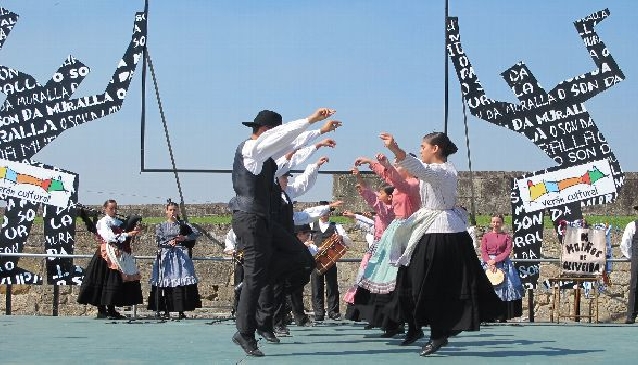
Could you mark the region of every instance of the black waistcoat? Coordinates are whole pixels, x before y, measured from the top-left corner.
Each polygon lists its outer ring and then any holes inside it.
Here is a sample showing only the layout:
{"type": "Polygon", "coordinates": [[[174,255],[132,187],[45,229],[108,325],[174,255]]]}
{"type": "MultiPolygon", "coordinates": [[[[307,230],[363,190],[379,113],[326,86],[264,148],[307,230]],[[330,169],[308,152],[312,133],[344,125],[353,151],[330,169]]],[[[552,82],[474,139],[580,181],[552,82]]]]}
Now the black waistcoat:
{"type": "MultiPolygon", "coordinates": [[[[322,239],[318,240],[315,240],[315,242],[318,246],[324,241],[332,236],[336,233],[336,223],[332,222],[330,222],[328,228],[323,232],[321,232],[318,236],[322,239]]],[[[313,225],[313,229],[317,230],[319,232],[320,231],[319,224],[318,222],[313,222],[312,225],[313,225]]]]}
{"type": "Polygon", "coordinates": [[[278,184],[274,184],[274,185],[271,197],[271,207],[272,219],[284,227],[287,232],[294,234],[294,221],[293,217],[294,213],[293,205],[291,200],[285,192],[278,184]]]}
{"type": "Polygon", "coordinates": [[[229,209],[232,211],[241,211],[255,214],[269,218],[271,211],[270,205],[274,179],[274,174],[276,170],[276,164],[272,158],[270,158],[264,162],[260,173],[256,175],[246,169],[243,164],[243,160],[242,149],[246,141],[245,141],[236,148],[233,165],[232,178],[233,189],[236,195],[229,203],[229,209]]]}

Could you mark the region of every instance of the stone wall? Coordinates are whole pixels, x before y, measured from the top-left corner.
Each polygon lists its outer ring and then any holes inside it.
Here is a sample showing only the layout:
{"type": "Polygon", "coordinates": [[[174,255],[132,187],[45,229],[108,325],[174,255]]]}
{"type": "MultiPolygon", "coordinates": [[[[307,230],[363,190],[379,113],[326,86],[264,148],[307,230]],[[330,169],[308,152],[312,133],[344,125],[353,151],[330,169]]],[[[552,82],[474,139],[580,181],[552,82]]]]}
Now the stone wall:
{"type": "MultiPolygon", "coordinates": [[[[198,287],[205,306],[190,315],[205,317],[218,313],[229,313],[232,301],[232,275],[233,265],[231,261],[196,260],[195,265],[200,282],[198,287]]],[[[611,276],[612,286],[602,293],[599,300],[600,318],[601,322],[618,322],[624,320],[629,280],[629,262],[615,263],[611,276]]],[[[53,308],[53,287],[49,285],[36,286],[14,285],[12,291],[12,314],[51,315],[53,308]]],[[[94,315],[94,308],[76,304],[78,287],[74,286],[60,287],[59,315],[94,315]]],[[[548,321],[552,293],[541,284],[534,292],[535,305],[534,310],[536,322],[548,321]]],[[[354,262],[338,262],[340,292],[344,293],[354,281],[359,264],[354,262]]],[[[354,246],[344,258],[350,259],[359,259],[367,248],[363,235],[351,225],[345,224],[346,229],[355,242],[354,246]]],[[[142,256],[152,256],[154,252],[153,227],[148,227],[146,232],[134,246],[135,254],[142,256]]],[[[222,257],[221,247],[205,239],[200,239],[194,250],[194,257],[222,257]]],[[[78,232],[75,254],[92,254],[96,247],[92,237],[87,232],[78,232]]],[[[42,232],[36,226],[24,251],[26,253],[43,253],[43,247],[40,239],[42,232]]],[[[544,257],[559,257],[559,248],[553,232],[547,231],[544,252],[544,257]]],[[[150,276],[153,260],[139,260],[139,265],[144,279],[142,285],[145,300],[151,290],[147,282],[150,276]]],[[[44,276],[43,260],[23,258],[19,264],[44,276]]],[[[550,277],[555,277],[559,272],[558,264],[542,264],[540,283],[550,277]]],[[[223,236],[230,227],[226,225],[207,225],[207,231],[219,237],[223,236]]],[[[569,291],[565,291],[564,309],[571,308],[572,299],[569,291]]],[[[613,233],[613,242],[619,242],[622,231],[613,233]]],[[[76,264],[83,266],[88,263],[88,259],[75,259],[76,264]]],[[[613,251],[614,257],[620,257],[619,247],[614,244],[613,251]]],[[[142,305],[137,307],[138,314],[149,314],[142,305]]],[[[306,287],[306,299],[307,310],[311,308],[309,304],[309,287],[306,287]]],[[[5,313],[5,301],[0,299],[0,313],[5,313]]],[[[525,315],[527,317],[527,300],[523,300],[525,315]]],[[[0,293],[4,295],[6,286],[0,286],[0,293]]],[[[585,301],[582,307],[586,308],[585,301]]]]}
{"type": "MultiPolygon", "coordinates": [[[[470,209],[473,195],[476,215],[485,215],[495,213],[511,215],[511,208],[509,199],[511,179],[521,176],[524,172],[480,171],[471,173],[461,170],[459,184],[459,204],[470,209]]],[[[633,206],[638,205],[638,172],[625,173],[624,185],[615,203],[588,207],[583,210],[584,214],[605,215],[620,215],[627,216],[635,214],[633,206]]],[[[355,191],[356,179],[350,174],[345,173],[333,175],[333,195],[335,199],[343,200],[345,206],[358,211],[369,209],[355,191]]],[[[384,184],[376,175],[368,174],[363,177],[371,187],[378,188],[384,184]]]]}
{"type": "MultiPolygon", "coordinates": [[[[205,308],[199,309],[192,314],[196,316],[209,316],[215,313],[229,313],[232,301],[232,275],[233,265],[231,261],[196,260],[195,265],[200,282],[198,286],[205,308]]],[[[470,184],[474,184],[475,205],[477,214],[488,214],[492,212],[509,212],[509,177],[520,175],[513,172],[475,172],[472,181],[467,173],[461,173],[460,193],[461,203],[470,206],[470,184]]],[[[615,263],[611,276],[612,286],[603,291],[599,300],[601,322],[618,322],[624,320],[629,280],[629,262],[615,263]]],[[[51,315],[53,306],[53,287],[49,285],[36,286],[14,285],[12,289],[12,314],[51,315]]],[[[634,196],[638,186],[638,174],[628,172],[623,190],[615,204],[587,208],[586,213],[601,215],[633,215],[632,207],[638,200],[634,196]]],[[[344,206],[349,209],[362,211],[367,209],[355,192],[352,175],[334,175],[334,199],[345,200],[344,206]]],[[[94,315],[94,308],[76,304],[78,286],[60,287],[59,315],[94,315]]],[[[548,321],[552,293],[541,284],[534,292],[535,305],[534,310],[536,322],[548,321]]],[[[225,215],[230,213],[225,204],[186,205],[187,216],[225,215]]],[[[164,213],[164,205],[119,205],[122,214],[140,214],[145,217],[161,217],[164,213]]],[[[146,228],[146,233],[139,238],[134,246],[134,254],[138,256],[153,256],[155,251],[154,230],[152,226],[146,228]]],[[[340,292],[344,293],[354,280],[359,263],[338,262],[340,292]]],[[[94,239],[79,225],[76,239],[75,254],[92,255],[96,247],[94,239]]],[[[346,255],[346,259],[360,259],[367,246],[361,233],[350,224],[344,226],[356,243],[346,255]]],[[[203,237],[194,248],[194,257],[223,257],[221,247],[203,237]]],[[[23,253],[44,253],[42,241],[42,226],[35,224],[23,253]]],[[[543,257],[559,257],[559,248],[554,232],[550,230],[545,233],[543,257]]],[[[150,287],[147,283],[152,267],[152,260],[138,260],[142,272],[144,299],[149,295],[150,287]]],[[[45,272],[42,259],[21,258],[20,265],[45,277],[45,272]]],[[[540,283],[548,278],[557,276],[559,272],[558,264],[542,264],[540,283]]],[[[206,231],[217,237],[223,237],[231,227],[226,224],[204,225],[206,231]]],[[[614,231],[613,236],[613,257],[621,257],[618,245],[622,232],[614,231]]],[[[370,175],[366,175],[372,186],[380,186],[382,182],[370,175]]],[[[571,306],[571,289],[563,304],[565,310],[571,306]]],[[[75,259],[76,264],[85,266],[90,259],[75,259]]],[[[0,314],[5,312],[5,301],[0,299],[0,314]]],[[[138,313],[145,314],[145,306],[137,306],[138,313]]],[[[309,286],[306,292],[306,303],[309,310],[309,286]]],[[[300,203],[297,208],[301,209],[311,203],[300,203]]],[[[1,285],[0,294],[4,294],[7,286],[1,285]]],[[[525,315],[527,316],[527,300],[524,300],[525,315]]]]}

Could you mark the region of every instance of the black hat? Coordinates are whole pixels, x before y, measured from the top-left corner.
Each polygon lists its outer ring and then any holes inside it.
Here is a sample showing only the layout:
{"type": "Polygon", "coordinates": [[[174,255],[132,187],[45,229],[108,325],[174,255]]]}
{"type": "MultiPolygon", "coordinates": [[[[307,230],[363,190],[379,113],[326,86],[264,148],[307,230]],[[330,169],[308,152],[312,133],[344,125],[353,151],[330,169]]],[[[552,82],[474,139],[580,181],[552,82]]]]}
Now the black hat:
{"type": "Polygon", "coordinates": [[[294,230],[295,234],[298,233],[305,232],[316,233],[317,231],[312,229],[310,225],[311,224],[303,224],[301,225],[295,225],[294,230]]]}
{"type": "MultiPolygon", "coordinates": [[[[319,205],[323,206],[324,205],[330,205],[330,202],[326,201],[321,201],[320,200],[319,205]]],[[[330,211],[334,211],[335,209],[334,207],[330,207],[330,211]]]]}
{"type": "Polygon", "coordinates": [[[638,205],[637,205],[633,207],[634,210],[638,210],[638,205]]]}
{"type": "Polygon", "coordinates": [[[268,110],[261,110],[254,119],[254,122],[242,122],[243,125],[251,127],[258,126],[263,126],[274,127],[278,126],[282,124],[282,116],[275,112],[268,110]]]}

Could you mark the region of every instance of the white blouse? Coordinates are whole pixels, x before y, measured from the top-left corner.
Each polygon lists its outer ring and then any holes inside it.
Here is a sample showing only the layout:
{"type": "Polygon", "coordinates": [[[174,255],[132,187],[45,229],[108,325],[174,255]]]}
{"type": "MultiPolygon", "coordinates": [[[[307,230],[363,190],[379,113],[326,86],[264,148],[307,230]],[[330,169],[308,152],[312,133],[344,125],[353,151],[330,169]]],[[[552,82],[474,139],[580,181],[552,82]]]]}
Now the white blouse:
{"type": "Polygon", "coordinates": [[[467,230],[467,214],[462,211],[457,205],[458,172],[453,164],[449,162],[438,164],[427,164],[408,154],[404,160],[399,161],[397,165],[405,168],[412,174],[420,179],[421,209],[444,211],[437,216],[425,233],[453,233],[462,232],[467,230]]]}

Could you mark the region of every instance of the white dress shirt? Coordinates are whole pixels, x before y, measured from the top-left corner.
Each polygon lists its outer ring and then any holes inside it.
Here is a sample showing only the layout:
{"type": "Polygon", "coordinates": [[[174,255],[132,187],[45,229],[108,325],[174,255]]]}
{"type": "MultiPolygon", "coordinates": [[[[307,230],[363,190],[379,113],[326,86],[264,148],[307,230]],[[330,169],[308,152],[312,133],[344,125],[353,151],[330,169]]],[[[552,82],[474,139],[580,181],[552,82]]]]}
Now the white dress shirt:
{"type": "Polygon", "coordinates": [[[227,254],[232,254],[236,249],[236,243],[237,239],[235,234],[233,230],[231,229],[227,234],[224,240],[225,248],[224,246],[223,252],[227,254]]]}
{"type": "Polygon", "coordinates": [[[98,235],[102,237],[105,242],[114,243],[122,243],[129,237],[128,233],[124,233],[118,234],[114,233],[111,227],[114,226],[120,226],[122,223],[122,221],[116,218],[107,215],[99,219],[96,223],[96,228],[98,235]]]}
{"type": "MultiPolygon", "coordinates": [[[[335,229],[337,234],[341,236],[342,236],[344,245],[349,246],[352,244],[352,240],[349,238],[342,225],[340,224],[336,224],[335,222],[335,229]]],[[[319,227],[319,229],[322,233],[326,231],[328,229],[331,222],[330,221],[324,222],[320,220],[314,223],[313,222],[314,228],[319,227]]]]}
{"type": "Polygon", "coordinates": [[[322,216],[326,214],[330,211],[330,205],[321,205],[319,206],[311,207],[307,208],[303,211],[297,212],[293,212],[293,220],[295,225],[309,224],[317,220],[322,216]]]}
{"type": "Polygon", "coordinates": [[[280,125],[264,132],[255,140],[250,139],[245,142],[242,148],[243,164],[246,169],[256,175],[260,173],[263,163],[270,158],[274,156],[277,158],[295,149],[294,142],[299,135],[310,125],[308,119],[302,119],[280,125]]]}
{"type": "Polygon", "coordinates": [[[633,238],[636,232],[636,227],[635,220],[627,224],[624,230],[620,245],[620,248],[623,255],[631,260],[632,242],[633,238]]]}

